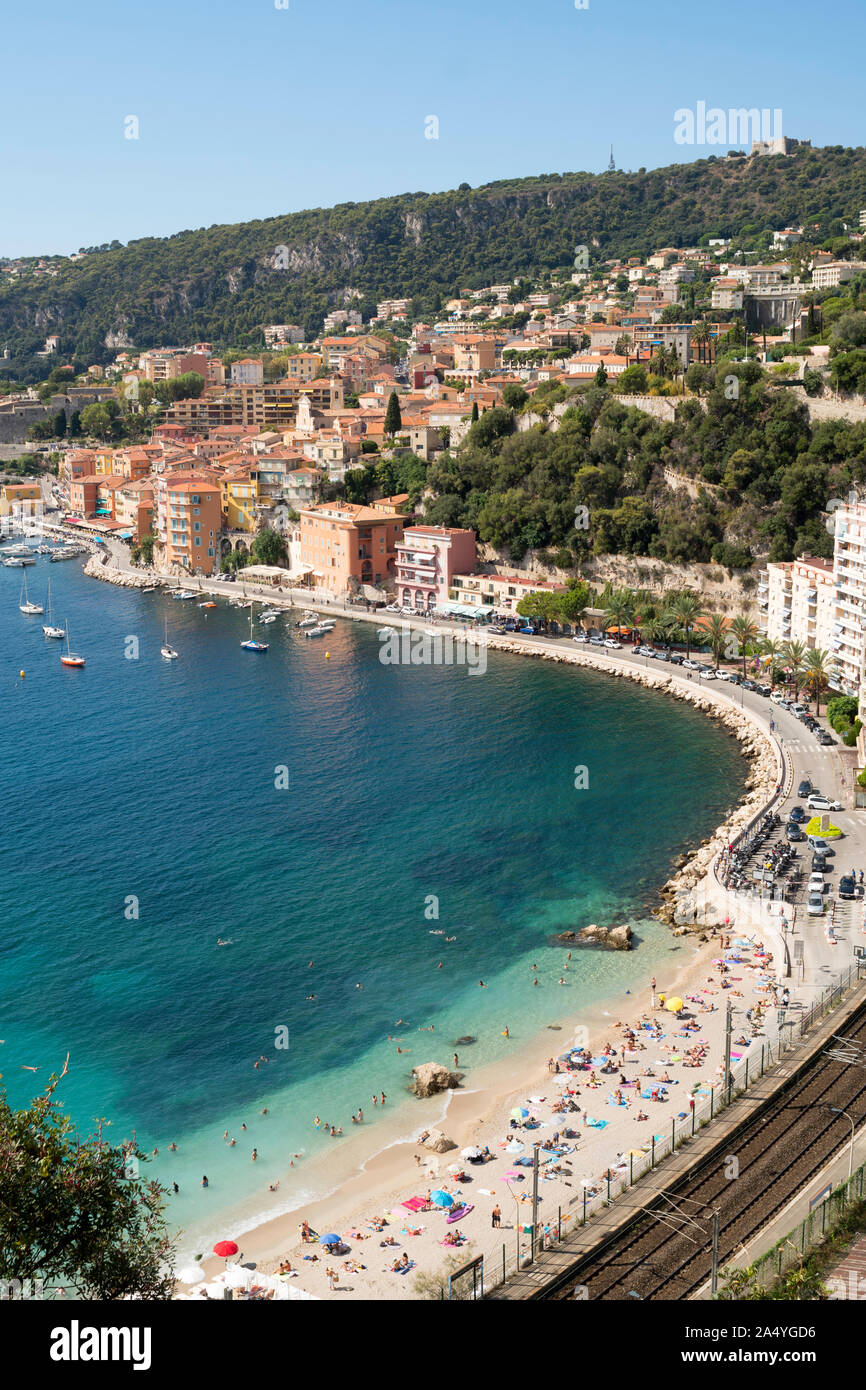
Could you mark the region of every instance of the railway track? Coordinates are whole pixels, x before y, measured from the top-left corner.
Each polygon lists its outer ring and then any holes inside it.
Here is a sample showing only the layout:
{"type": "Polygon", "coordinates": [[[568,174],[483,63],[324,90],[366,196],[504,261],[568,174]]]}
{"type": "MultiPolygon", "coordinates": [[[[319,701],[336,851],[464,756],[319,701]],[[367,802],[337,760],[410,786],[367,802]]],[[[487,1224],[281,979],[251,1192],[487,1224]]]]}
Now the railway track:
{"type": "MultiPolygon", "coordinates": [[[[829,1106],[848,1111],[857,1125],[866,1115],[866,1070],[834,1061],[821,1052],[802,1076],[796,1077],[785,1091],[731,1137],[727,1153],[715,1153],[701,1163],[670,1193],[661,1188],[651,1210],[632,1227],[561,1274],[534,1297],[554,1300],[572,1298],[579,1285],[587,1290],[588,1299],[683,1300],[709,1280],[712,1266],[711,1236],[713,1212],[719,1212],[719,1267],[723,1266],[742,1246],[776,1215],[826,1163],[851,1133],[845,1117],[832,1114],[829,1106]]],[[[846,1025],[846,1035],[866,1044],[866,1006],[846,1025]]]]}

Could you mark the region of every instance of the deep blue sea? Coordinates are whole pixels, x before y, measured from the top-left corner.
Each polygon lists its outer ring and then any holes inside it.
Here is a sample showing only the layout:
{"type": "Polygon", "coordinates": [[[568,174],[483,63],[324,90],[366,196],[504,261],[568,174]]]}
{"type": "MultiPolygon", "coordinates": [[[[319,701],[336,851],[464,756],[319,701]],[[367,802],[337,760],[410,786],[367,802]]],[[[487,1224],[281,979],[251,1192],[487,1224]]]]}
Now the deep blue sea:
{"type": "Polygon", "coordinates": [[[458,1049],[471,1086],[472,1068],[647,975],[673,948],[667,929],[647,920],[645,908],[681,850],[710,833],[741,793],[746,771],[734,741],[689,707],[603,676],[492,652],[483,676],[461,668],[384,666],[374,626],[342,620],[326,640],[305,640],[283,619],[256,632],[271,644],[264,656],[243,651],[247,615],[120,589],[83,577],[80,563],[41,560],[26,572],[32,598],[42,602],[50,575],[55,621],[69,620],[73,646],[88,659],[83,672],[60,667],[60,644],[43,638],[40,619],[18,612],[22,570],[0,568],[0,665],[2,840],[0,910],[0,1070],[13,1103],[24,1103],[70,1053],[70,1071],[59,1092],[82,1131],[104,1116],[116,1141],[135,1132],[158,1177],[181,1186],[170,1213],[197,1246],[262,1212],[285,1209],[317,1191],[315,1154],[334,1145],[313,1128],[315,1114],[351,1132],[350,1115],[363,1104],[371,1152],[377,1146],[373,1090],[406,1107],[406,1131],[417,1121],[417,1102],[406,1095],[408,1067],[433,1058],[450,1064],[454,1039],[469,1033],[479,1041],[458,1049]],[[567,990],[557,986],[564,956],[545,941],[555,931],[628,917],[642,941],[636,953],[575,952],[567,990]],[[159,656],[165,618],[180,660],[167,664],[159,656]],[[574,788],[578,765],[588,768],[589,788],[574,788]],[[528,989],[534,962],[542,985],[528,989]]]}

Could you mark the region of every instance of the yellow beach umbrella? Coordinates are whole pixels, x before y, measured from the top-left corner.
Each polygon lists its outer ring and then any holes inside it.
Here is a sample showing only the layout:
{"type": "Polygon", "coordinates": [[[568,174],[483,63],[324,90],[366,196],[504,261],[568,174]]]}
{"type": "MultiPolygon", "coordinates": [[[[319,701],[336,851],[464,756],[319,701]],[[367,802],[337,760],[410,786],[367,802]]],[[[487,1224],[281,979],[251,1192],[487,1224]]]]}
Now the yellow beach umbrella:
{"type": "Polygon", "coordinates": [[[683,1000],[678,997],[674,997],[667,1000],[665,1006],[667,1010],[673,1013],[678,1013],[684,1008],[683,1000]]]}

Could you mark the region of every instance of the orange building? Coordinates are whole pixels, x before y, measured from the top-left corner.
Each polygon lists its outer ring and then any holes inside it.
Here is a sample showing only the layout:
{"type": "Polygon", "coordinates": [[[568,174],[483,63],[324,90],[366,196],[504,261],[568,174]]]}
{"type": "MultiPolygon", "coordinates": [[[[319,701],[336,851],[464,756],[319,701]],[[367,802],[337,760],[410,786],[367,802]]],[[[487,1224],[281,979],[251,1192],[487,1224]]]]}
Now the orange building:
{"type": "Polygon", "coordinates": [[[177,564],[190,571],[210,575],[218,568],[219,539],[221,526],[220,487],[200,475],[188,473],[159,475],[158,487],[158,537],[165,545],[165,561],[167,565],[177,564]]]}
{"type": "Polygon", "coordinates": [[[394,577],[396,563],[396,547],[403,537],[404,520],[395,506],[386,507],[382,502],[370,507],[344,502],[332,502],[302,509],[300,515],[301,563],[311,569],[317,586],[326,588],[334,594],[343,594],[360,583],[382,586],[394,577]]]}

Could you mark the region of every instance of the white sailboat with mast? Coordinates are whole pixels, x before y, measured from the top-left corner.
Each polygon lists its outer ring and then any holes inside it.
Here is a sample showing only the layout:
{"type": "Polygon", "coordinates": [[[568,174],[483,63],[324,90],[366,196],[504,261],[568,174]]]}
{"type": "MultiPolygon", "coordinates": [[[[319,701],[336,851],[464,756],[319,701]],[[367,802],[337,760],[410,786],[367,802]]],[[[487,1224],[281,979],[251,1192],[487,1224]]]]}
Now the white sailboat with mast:
{"type": "Polygon", "coordinates": [[[48,622],[43,624],[42,629],[45,637],[55,639],[62,639],[67,635],[64,629],[53,624],[51,620],[51,608],[50,579],[49,577],[47,591],[47,612],[48,622]]]}
{"type": "Polygon", "coordinates": [[[26,615],[41,615],[44,611],[43,606],[30,601],[27,587],[26,570],[23,576],[23,583],[19,603],[19,607],[21,612],[26,615]]]}
{"type": "Polygon", "coordinates": [[[167,617],[165,618],[164,639],[164,643],[161,648],[161,655],[164,660],[170,661],[178,658],[178,652],[169,644],[167,633],[167,617]]]}

